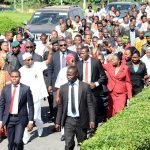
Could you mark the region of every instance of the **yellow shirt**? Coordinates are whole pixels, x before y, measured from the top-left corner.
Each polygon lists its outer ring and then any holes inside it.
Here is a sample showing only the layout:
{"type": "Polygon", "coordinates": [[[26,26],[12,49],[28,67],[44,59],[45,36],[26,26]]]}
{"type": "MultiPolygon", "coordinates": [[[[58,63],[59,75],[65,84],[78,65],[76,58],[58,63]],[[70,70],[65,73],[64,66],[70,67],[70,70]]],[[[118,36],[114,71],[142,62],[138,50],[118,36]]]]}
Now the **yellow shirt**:
{"type": "Polygon", "coordinates": [[[138,39],[135,40],[135,47],[140,53],[141,51],[143,43],[144,45],[147,41],[146,38],[142,39],[142,40],[138,38],[138,39]]]}

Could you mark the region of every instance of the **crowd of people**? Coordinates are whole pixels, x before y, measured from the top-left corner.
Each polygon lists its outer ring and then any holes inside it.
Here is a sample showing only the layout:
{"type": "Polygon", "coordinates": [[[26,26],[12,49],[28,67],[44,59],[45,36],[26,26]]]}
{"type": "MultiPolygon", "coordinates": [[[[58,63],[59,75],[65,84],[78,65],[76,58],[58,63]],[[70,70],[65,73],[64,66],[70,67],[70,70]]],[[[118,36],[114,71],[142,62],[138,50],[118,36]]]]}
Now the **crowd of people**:
{"type": "Polygon", "coordinates": [[[35,124],[37,126],[38,136],[41,137],[43,132],[43,122],[41,116],[41,104],[43,99],[48,100],[50,114],[49,117],[55,124],[56,131],[62,131],[61,141],[65,141],[65,150],[73,150],[75,145],[74,138],[76,134],[78,144],[82,143],[87,137],[87,133],[94,133],[99,124],[105,122],[110,118],[122,111],[128,105],[131,98],[141,92],[144,88],[150,84],[150,2],[143,3],[139,11],[134,4],[129,11],[122,16],[119,11],[113,5],[110,11],[106,13],[106,9],[99,7],[96,12],[92,9],[92,5],[88,5],[88,7],[85,11],[85,17],[81,19],[80,16],[75,16],[74,21],[69,18],[66,19],[60,18],[59,23],[51,33],[50,37],[44,33],[41,34],[40,41],[34,41],[34,37],[26,27],[23,34],[20,27],[16,29],[16,35],[11,32],[6,32],[5,36],[0,36],[1,45],[0,58],[0,136],[3,137],[7,136],[9,141],[8,148],[10,150],[16,149],[23,150],[23,143],[27,144],[30,139],[30,132],[35,124]]]}

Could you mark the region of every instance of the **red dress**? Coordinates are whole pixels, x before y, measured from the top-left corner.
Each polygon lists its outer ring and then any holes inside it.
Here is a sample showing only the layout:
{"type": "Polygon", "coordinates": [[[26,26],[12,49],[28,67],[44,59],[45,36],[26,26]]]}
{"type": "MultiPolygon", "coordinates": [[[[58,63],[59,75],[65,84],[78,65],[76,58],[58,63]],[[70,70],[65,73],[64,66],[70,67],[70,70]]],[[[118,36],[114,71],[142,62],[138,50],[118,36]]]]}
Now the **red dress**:
{"type": "Polygon", "coordinates": [[[129,100],[132,96],[132,86],[130,78],[130,74],[128,66],[121,64],[120,68],[117,74],[115,76],[115,67],[110,63],[108,64],[104,64],[103,66],[106,71],[107,71],[108,81],[107,88],[108,86],[109,94],[109,103],[108,116],[109,118],[113,116],[124,109],[124,106],[125,108],[127,98],[129,98],[129,100]]]}

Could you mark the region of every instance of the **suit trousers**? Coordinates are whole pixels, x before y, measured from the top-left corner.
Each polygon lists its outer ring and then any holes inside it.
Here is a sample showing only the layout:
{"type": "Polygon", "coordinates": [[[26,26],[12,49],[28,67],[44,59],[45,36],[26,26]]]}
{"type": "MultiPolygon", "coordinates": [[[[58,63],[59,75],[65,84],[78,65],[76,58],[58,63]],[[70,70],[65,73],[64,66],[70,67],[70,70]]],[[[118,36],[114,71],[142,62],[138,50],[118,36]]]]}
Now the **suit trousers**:
{"type": "Polygon", "coordinates": [[[105,122],[107,117],[107,106],[105,106],[105,103],[103,99],[103,96],[96,96],[93,94],[92,93],[93,102],[95,109],[95,123],[96,129],[98,127],[98,123],[105,122]]]}
{"type": "Polygon", "coordinates": [[[22,140],[25,127],[23,124],[22,125],[19,119],[19,117],[16,117],[10,116],[8,122],[6,126],[7,127],[8,141],[8,150],[23,150],[23,144],[22,140]]]}
{"type": "Polygon", "coordinates": [[[87,138],[87,129],[83,129],[81,126],[80,118],[67,117],[66,120],[64,127],[65,141],[65,150],[73,150],[75,145],[74,136],[76,135],[78,143],[80,144],[82,142],[87,138]]]}

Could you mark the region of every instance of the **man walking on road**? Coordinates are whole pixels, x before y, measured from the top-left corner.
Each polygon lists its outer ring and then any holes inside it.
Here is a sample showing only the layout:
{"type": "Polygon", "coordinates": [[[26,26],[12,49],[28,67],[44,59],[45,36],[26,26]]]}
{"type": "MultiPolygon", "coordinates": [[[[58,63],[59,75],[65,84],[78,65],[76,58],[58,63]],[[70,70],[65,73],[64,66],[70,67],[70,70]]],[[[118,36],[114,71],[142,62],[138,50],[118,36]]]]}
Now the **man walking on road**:
{"type": "Polygon", "coordinates": [[[76,67],[74,66],[70,66],[67,71],[67,75],[68,83],[65,84],[60,87],[60,103],[58,106],[58,110],[56,120],[56,129],[59,130],[61,125],[64,126],[65,138],[65,150],[73,150],[75,145],[74,138],[75,134],[76,135],[78,143],[80,143],[84,141],[87,137],[87,128],[89,127],[93,129],[95,128],[95,115],[91,92],[89,85],[80,81],[77,79],[78,75],[78,71],[76,67]],[[74,95],[76,94],[77,96],[74,95]]]}
{"type": "Polygon", "coordinates": [[[8,138],[8,150],[23,150],[23,144],[22,140],[25,127],[27,127],[29,131],[31,131],[33,127],[34,108],[32,95],[29,87],[25,85],[20,83],[20,77],[21,79],[20,72],[18,71],[12,71],[10,75],[12,84],[5,86],[2,92],[2,93],[0,101],[0,130],[4,127],[2,126],[6,126],[7,130],[8,138]],[[27,109],[27,104],[28,106],[28,112],[27,109]]]}

